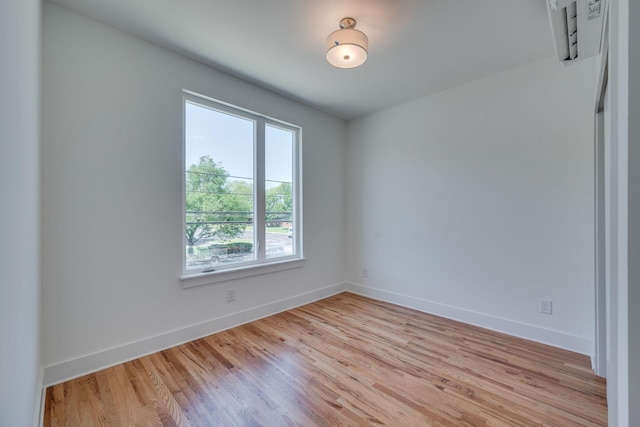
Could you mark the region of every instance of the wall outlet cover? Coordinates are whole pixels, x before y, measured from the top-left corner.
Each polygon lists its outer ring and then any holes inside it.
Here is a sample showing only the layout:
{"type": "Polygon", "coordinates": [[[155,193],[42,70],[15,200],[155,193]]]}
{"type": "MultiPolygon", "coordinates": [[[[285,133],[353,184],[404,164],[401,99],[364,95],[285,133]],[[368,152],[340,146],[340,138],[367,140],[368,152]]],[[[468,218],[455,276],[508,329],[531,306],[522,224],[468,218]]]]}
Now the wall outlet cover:
{"type": "Polygon", "coordinates": [[[551,315],[552,313],[552,301],[550,300],[541,299],[540,302],[540,310],[539,308],[540,313],[551,315]]]}
{"type": "Polygon", "coordinates": [[[227,302],[234,302],[236,297],[236,294],[235,289],[230,289],[228,290],[227,291],[227,302]]]}

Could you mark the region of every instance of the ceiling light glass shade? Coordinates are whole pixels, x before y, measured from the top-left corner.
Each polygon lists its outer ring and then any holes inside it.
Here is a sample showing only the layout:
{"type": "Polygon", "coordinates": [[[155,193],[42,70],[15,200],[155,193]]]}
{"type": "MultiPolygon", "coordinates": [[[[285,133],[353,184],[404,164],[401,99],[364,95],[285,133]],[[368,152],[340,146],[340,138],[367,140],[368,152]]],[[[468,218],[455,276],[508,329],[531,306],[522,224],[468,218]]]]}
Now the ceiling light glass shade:
{"type": "Polygon", "coordinates": [[[352,68],[360,66],[366,61],[368,54],[368,38],[363,32],[353,29],[356,21],[346,17],[343,21],[350,19],[353,23],[351,27],[338,30],[330,34],[327,39],[327,48],[326,59],[332,65],[339,68],[352,68]]]}

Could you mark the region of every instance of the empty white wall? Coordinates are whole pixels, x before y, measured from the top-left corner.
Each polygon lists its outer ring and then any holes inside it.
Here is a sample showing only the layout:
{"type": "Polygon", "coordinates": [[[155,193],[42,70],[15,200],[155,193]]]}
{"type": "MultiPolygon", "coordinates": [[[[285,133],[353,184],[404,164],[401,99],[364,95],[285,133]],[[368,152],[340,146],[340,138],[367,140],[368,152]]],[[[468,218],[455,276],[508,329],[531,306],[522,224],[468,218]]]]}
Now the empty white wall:
{"type": "Polygon", "coordinates": [[[18,1],[0,2],[0,137],[0,426],[28,426],[37,421],[40,356],[39,275],[40,246],[39,239],[39,86],[40,40],[40,0],[24,0],[18,1]]]}
{"type": "Polygon", "coordinates": [[[566,68],[549,58],[350,122],[348,127],[347,222],[348,277],[357,291],[418,308],[589,354],[593,337],[593,237],[593,115],[596,75],[595,61],[587,60],[566,68]],[[539,314],[539,299],[553,300],[553,316],[539,314]],[[362,269],[368,269],[368,278],[363,278],[362,269]]]}
{"type": "Polygon", "coordinates": [[[629,425],[640,425],[640,275],[640,2],[628,1],[628,17],[629,27],[628,44],[629,66],[628,73],[629,101],[628,120],[629,172],[629,246],[628,263],[629,267],[628,288],[628,326],[629,346],[627,355],[629,366],[629,394],[627,400],[629,407],[629,425]]]}
{"type": "Polygon", "coordinates": [[[609,91],[611,110],[610,138],[619,153],[614,160],[616,168],[612,180],[616,186],[617,196],[607,208],[616,213],[612,239],[615,244],[615,261],[611,266],[611,298],[607,301],[611,321],[608,327],[610,345],[607,350],[609,362],[607,384],[608,390],[609,426],[640,426],[640,319],[640,167],[640,51],[640,5],[637,1],[623,0],[611,0],[609,14],[609,91]]]}
{"type": "MultiPolygon", "coordinates": [[[[149,346],[136,347],[136,343],[188,327],[304,295],[322,295],[332,284],[343,284],[345,273],[345,123],[195,62],[46,2],[43,11],[43,134],[42,138],[43,292],[43,361],[47,383],[96,368],[96,364],[117,362],[117,358],[137,356],[136,352],[151,350],[149,346]],[[303,126],[304,233],[306,265],[302,268],[214,285],[182,289],[178,278],[181,272],[181,186],[182,90],[187,89],[303,126]],[[236,288],[237,302],[226,303],[226,289],[236,288]],[[127,347],[128,351],[110,353],[108,349],[127,347]],[[64,365],[66,370],[52,369],[64,365]],[[96,354],[106,356],[91,359],[96,354]]],[[[151,346],[176,344],[171,337],[152,342],[151,346]]]]}

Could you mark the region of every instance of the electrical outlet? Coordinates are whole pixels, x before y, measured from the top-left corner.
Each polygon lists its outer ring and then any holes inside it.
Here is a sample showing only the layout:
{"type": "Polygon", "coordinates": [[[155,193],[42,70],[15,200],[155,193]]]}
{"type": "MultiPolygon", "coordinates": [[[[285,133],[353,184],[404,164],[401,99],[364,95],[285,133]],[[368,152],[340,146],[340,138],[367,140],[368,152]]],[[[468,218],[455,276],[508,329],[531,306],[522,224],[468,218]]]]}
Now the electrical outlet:
{"type": "Polygon", "coordinates": [[[365,267],[362,271],[362,277],[364,278],[368,278],[368,269],[366,268],[365,267]]]}
{"type": "Polygon", "coordinates": [[[540,302],[540,307],[539,309],[540,313],[545,314],[551,315],[552,313],[552,301],[550,300],[541,299],[540,302]]]}
{"type": "Polygon", "coordinates": [[[235,289],[230,289],[228,290],[227,291],[227,302],[234,302],[236,298],[236,293],[235,289]]]}

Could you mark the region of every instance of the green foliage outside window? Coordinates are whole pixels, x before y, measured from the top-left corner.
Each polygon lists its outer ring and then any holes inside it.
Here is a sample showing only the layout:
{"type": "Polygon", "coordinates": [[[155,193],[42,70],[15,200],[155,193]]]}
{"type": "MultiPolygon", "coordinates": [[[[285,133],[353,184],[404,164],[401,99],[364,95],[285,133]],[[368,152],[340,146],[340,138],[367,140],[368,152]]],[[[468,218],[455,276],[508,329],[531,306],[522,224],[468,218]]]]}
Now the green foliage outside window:
{"type": "Polygon", "coordinates": [[[185,235],[188,247],[189,254],[193,254],[193,246],[201,242],[212,240],[223,241],[236,238],[244,233],[247,226],[252,220],[253,188],[251,184],[241,181],[229,181],[229,175],[222,165],[216,162],[209,156],[202,156],[197,164],[193,164],[186,170],[186,185],[185,200],[186,222],[185,235]]]}

